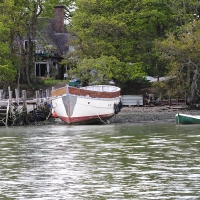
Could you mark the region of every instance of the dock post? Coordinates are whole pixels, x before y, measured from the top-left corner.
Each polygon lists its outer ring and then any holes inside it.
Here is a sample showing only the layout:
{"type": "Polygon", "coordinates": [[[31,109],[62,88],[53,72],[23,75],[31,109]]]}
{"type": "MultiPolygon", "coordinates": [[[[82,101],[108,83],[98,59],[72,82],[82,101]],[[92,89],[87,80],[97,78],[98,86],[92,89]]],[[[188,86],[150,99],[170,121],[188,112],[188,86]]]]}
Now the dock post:
{"type": "Polygon", "coordinates": [[[44,105],[46,119],[50,119],[49,118],[51,115],[52,114],[51,105],[50,90],[48,89],[46,89],[46,102],[45,107],[44,105]]]}
{"type": "Polygon", "coordinates": [[[19,93],[18,89],[15,89],[15,100],[16,104],[17,112],[19,111],[19,93]]]}
{"type": "Polygon", "coordinates": [[[8,86],[8,93],[11,91],[10,86],[8,86]]]}
{"type": "Polygon", "coordinates": [[[23,107],[26,108],[27,108],[27,104],[26,100],[27,100],[26,94],[26,90],[22,90],[22,95],[23,107]]]}
{"type": "Polygon", "coordinates": [[[40,100],[41,104],[43,104],[43,98],[44,94],[43,96],[43,90],[41,89],[39,90],[40,100]]]}
{"type": "Polygon", "coordinates": [[[12,99],[12,91],[9,89],[8,88],[9,94],[9,102],[10,112],[10,116],[11,118],[13,114],[13,110],[12,99]]]}
{"type": "Polygon", "coordinates": [[[26,90],[22,90],[22,99],[23,103],[22,114],[22,120],[23,124],[28,124],[28,120],[27,109],[27,104],[26,100],[27,102],[26,90]]]}
{"type": "Polygon", "coordinates": [[[51,103],[49,102],[50,98],[50,93],[49,89],[46,89],[46,95],[47,103],[51,103]]]}
{"type": "Polygon", "coordinates": [[[39,90],[35,91],[36,95],[36,98],[37,108],[40,103],[39,95],[39,91],[37,91],[39,90]]]}
{"type": "Polygon", "coordinates": [[[3,91],[4,90],[0,89],[0,100],[4,99],[3,98],[3,91]]]}

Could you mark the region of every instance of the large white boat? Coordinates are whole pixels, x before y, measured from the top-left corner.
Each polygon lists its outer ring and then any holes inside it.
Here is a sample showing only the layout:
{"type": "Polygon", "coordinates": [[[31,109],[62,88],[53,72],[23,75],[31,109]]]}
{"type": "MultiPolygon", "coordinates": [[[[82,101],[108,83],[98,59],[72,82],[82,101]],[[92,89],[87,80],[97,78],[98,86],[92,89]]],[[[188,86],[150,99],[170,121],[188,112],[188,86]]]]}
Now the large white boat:
{"type": "Polygon", "coordinates": [[[122,107],[121,100],[120,92],[120,88],[115,86],[107,85],[97,85],[77,88],[67,85],[58,89],[52,90],[51,95],[52,103],[52,107],[58,118],[67,123],[68,124],[86,124],[103,123],[107,123],[108,119],[112,117],[120,111],[122,107]]]}

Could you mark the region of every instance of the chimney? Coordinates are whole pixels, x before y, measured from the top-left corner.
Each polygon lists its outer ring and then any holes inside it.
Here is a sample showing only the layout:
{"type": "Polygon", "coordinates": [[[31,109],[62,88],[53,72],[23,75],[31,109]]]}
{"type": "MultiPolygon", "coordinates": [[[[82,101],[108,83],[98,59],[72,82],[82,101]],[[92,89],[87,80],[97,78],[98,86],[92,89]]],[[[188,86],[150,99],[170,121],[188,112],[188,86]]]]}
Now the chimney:
{"type": "Polygon", "coordinates": [[[54,7],[54,31],[57,33],[64,33],[64,6],[58,5],[54,7]]]}

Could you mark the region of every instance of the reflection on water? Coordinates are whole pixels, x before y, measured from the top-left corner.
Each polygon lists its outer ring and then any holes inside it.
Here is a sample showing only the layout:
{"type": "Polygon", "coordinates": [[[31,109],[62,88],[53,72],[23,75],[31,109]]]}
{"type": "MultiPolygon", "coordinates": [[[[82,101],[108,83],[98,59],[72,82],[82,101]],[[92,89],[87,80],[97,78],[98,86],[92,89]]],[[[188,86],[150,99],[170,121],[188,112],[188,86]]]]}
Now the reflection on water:
{"type": "Polygon", "coordinates": [[[177,126],[173,124],[141,125],[135,124],[131,125],[84,126],[52,126],[0,128],[0,155],[1,159],[0,166],[0,199],[106,199],[142,199],[198,199],[200,196],[200,150],[199,152],[200,142],[199,125],[187,126],[177,126]]]}

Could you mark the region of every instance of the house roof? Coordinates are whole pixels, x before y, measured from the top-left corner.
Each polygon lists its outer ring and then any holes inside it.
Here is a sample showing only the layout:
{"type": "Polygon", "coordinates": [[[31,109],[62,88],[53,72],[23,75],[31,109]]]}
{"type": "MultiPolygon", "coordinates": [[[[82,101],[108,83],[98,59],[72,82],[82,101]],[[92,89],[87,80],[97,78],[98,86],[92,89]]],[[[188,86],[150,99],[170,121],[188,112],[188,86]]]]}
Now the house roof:
{"type": "Polygon", "coordinates": [[[54,29],[54,19],[39,18],[38,20],[37,35],[37,50],[41,50],[42,51],[46,49],[44,48],[48,45],[49,47],[52,46],[53,50],[57,49],[57,54],[61,57],[65,54],[66,54],[69,48],[68,47],[68,34],[66,31],[66,29],[64,33],[56,33],[54,29]]]}

